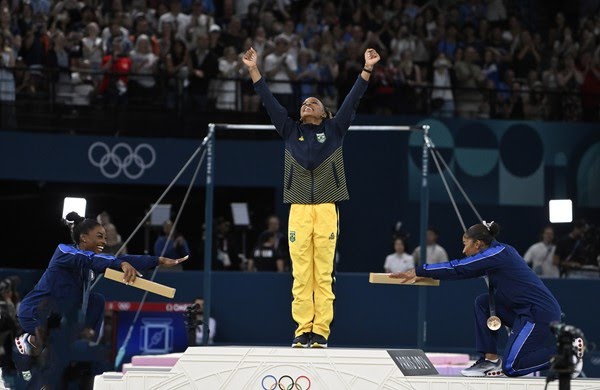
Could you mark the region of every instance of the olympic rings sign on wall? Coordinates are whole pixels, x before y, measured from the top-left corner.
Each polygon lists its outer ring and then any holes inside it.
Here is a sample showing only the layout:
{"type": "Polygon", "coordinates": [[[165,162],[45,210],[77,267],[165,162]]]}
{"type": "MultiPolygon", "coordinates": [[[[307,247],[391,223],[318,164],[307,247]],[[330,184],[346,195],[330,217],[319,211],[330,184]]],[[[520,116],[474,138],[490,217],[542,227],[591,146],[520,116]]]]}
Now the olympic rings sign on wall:
{"type": "Polygon", "coordinates": [[[92,144],[88,150],[88,159],[93,166],[100,168],[101,173],[107,178],[112,179],[117,177],[122,173],[129,179],[135,180],[141,177],[145,171],[154,165],[156,158],[156,153],[153,147],[146,143],[141,143],[133,149],[129,144],[122,142],[117,143],[111,148],[104,142],[99,141],[92,144]]]}
{"type": "Polygon", "coordinates": [[[261,383],[263,390],[309,390],[311,386],[311,382],[309,378],[303,375],[299,376],[294,380],[291,376],[287,375],[283,375],[278,379],[273,375],[265,375],[262,379],[261,383]]]}

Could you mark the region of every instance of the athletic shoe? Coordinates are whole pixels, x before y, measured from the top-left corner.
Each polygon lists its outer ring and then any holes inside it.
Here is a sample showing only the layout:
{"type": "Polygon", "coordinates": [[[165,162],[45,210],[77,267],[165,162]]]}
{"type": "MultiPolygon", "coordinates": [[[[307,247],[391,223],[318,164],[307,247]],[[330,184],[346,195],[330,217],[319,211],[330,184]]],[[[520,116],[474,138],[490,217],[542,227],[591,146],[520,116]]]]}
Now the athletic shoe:
{"type": "Polygon", "coordinates": [[[291,346],[294,348],[306,348],[309,346],[310,340],[310,334],[309,332],[305,332],[299,336],[295,337],[293,341],[291,346]]]}
{"type": "Polygon", "coordinates": [[[462,370],[461,373],[463,376],[472,377],[497,376],[502,376],[502,359],[499,358],[496,363],[489,361],[483,357],[478,360],[470,367],[462,370]]]}
{"type": "Polygon", "coordinates": [[[29,339],[30,336],[29,333],[23,333],[23,334],[15,338],[15,343],[16,349],[20,354],[25,355],[29,355],[29,356],[33,355],[33,352],[35,348],[30,342],[29,339]]]}
{"type": "Polygon", "coordinates": [[[573,341],[573,345],[575,365],[573,373],[571,374],[571,378],[577,378],[581,373],[583,369],[583,357],[585,349],[585,346],[582,338],[575,338],[573,341]]]}
{"type": "Polygon", "coordinates": [[[313,332],[311,336],[310,347],[313,348],[327,348],[327,340],[324,336],[314,333],[313,332]]]}

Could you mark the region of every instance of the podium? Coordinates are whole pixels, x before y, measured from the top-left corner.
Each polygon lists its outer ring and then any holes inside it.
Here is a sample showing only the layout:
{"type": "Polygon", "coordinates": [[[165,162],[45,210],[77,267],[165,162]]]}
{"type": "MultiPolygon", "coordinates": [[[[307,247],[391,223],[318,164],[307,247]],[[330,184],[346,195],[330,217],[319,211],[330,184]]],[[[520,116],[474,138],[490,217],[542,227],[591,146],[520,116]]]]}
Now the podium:
{"type": "MultiPolygon", "coordinates": [[[[132,390],[136,389],[158,390],[169,389],[246,390],[287,388],[307,390],[404,390],[408,389],[423,390],[461,390],[482,389],[505,390],[544,390],[545,378],[535,377],[509,378],[494,377],[470,378],[458,376],[427,375],[423,376],[405,376],[386,349],[352,349],[338,348],[316,349],[299,349],[279,347],[189,347],[179,358],[169,372],[157,367],[140,368],[124,373],[107,372],[95,378],[94,390],[132,390]]],[[[600,380],[578,379],[571,381],[572,390],[600,390],[600,380]]]]}

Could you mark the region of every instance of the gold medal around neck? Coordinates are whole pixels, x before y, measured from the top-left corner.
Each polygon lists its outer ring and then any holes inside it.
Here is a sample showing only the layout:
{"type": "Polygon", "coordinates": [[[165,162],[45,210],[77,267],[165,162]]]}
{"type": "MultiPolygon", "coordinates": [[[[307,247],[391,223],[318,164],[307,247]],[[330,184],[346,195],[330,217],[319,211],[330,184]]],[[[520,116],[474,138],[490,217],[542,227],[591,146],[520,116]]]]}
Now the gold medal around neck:
{"type": "Polygon", "coordinates": [[[495,316],[490,316],[487,320],[487,326],[489,329],[494,331],[500,329],[500,328],[502,324],[500,318],[494,315],[495,316]]]}

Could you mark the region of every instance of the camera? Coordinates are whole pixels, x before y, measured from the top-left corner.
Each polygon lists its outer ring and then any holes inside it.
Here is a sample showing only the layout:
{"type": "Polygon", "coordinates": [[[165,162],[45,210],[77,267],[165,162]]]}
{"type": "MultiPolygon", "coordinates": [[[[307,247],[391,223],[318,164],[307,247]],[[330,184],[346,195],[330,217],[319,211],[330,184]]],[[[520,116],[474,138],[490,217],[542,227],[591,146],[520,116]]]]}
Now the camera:
{"type": "Polygon", "coordinates": [[[187,306],[185,313],[183,315],[185,319],[184,321],[186,326],[188,339],[188,346],[196,346],[196,330],[198,326],[204,324],[198,317],[198,313],[202,312],[202,306],[198,303],[192,304],[194,305],[187,306]]]}
{"type": "Polygon", "coordinates": [[[582,361],[583,351],[587,343],[583,333],[578,327],[555,321],[550,323],[550,328],[557,340],[557,354],[551,360],[550,374],[547,376],[546,383],[559,378],[559,390],[566,390],[570,389],[570,382],[571,378],[577,376],[581,371],[583,363],[582,361]],[[579,338],[581,342],[579,345],[573,342],[579,338]]]}

